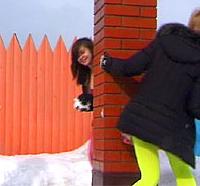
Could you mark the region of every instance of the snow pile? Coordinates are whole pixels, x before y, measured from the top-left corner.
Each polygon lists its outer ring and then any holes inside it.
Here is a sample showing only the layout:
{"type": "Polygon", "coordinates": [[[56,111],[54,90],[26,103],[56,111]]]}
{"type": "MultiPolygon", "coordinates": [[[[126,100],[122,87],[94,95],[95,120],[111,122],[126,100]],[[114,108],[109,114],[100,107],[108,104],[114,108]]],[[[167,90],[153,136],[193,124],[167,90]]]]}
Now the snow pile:
{"type": "Polygon", "coordinates": [[[0,156],[0,185],[3,186],[91,186],[92,175],[91,172],[92,169],[87,157],[87,143],[81,147],[73,151],[69,152],[54,154],[25,155],[11,156],[0,156]]]}

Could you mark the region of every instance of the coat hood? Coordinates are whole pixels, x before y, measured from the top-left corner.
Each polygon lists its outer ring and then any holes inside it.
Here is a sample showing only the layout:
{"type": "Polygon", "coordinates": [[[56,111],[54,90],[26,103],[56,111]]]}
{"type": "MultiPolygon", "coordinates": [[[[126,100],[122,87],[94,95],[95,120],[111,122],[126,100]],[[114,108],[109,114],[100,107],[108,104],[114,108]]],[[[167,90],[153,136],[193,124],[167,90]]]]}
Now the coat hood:
{"type": "Polygon", "coordinates": [[[195,32],[187,27],[181,24],[175,23],[171,23],[163,26],[158,30],[157,37],[162,48],[165,52],[167,56],[171,58],[174,61],[181,63],[200,63],[200,33],[195,32]]]}

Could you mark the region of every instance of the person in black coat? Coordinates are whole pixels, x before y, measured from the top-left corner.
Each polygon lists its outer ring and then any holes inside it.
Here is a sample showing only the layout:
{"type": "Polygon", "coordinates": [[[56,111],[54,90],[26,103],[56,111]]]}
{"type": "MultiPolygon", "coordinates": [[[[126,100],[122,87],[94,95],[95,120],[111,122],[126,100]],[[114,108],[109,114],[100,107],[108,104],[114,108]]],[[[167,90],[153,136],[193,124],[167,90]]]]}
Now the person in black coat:
{"type": "Polygon", "coordinates": [[[195,131],[194,118],[200,119],[200,10],[196,10],[192,15],[188,27],[182,24],[176,23],[171,23],[163,25],[158,31],[154,40],[145,48],[134,55],[127,59],[122,59],[111,57],[107,55],[102,56],[100,60],[100,67],[110,74],[117,76],[126,76],[130,77],[145,72],[143,80],[138,93],[130,101],[125,107],[120,117],[117,127],[121,132],[126,133],[132,136],[132,140],[135,148],[135,152],[141,173],[141,179],[133,185],[136,186],[156,186],[159,182],[160,176],[158,150],[161,149],[167,153],[171,166],[176,177],[177,186],[196,186],[196,182],[189,166],[195,168],[194,144],[195,142],[195,131]]]}

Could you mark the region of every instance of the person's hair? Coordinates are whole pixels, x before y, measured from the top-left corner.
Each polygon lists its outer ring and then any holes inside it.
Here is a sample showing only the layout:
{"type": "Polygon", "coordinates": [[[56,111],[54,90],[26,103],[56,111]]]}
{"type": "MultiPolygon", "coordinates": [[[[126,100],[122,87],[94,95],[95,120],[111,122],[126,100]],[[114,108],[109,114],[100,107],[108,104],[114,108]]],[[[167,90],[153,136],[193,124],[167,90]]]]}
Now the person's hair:
{"type": "Polygon", "coordinates": [[[190,27],[193,31],[194,29],[200,32],[200,8],[196,9],[192,12],[190,19],[189,20],[188,27],[189,25],[189,29],[190,27]]]}
{"type": "Polygon", "coordinates": [[[71,53],[71,60],[72,58],[71,69],[74,80],[75,78],[77,82],[77,84],[86,85],[88,85],[90,83],[91,75],[91,69],[87,66],[85,66],[79,63],[78,61],[79,55],[79,50],[81,46],[85,47],[89,49],[92,55],[92,59],[93,57],[93,43],[91,39],[85,37],[77,40],[73,43],[71,53]]]}

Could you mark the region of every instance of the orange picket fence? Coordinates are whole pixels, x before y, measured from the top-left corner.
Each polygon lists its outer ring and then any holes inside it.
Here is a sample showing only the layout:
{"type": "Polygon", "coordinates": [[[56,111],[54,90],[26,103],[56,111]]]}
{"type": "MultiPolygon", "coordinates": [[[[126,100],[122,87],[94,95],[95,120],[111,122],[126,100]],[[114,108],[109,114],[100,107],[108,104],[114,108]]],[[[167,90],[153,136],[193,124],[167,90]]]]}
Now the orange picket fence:
{"type": "Polygon", "coordinates": [[[49,153],[64,152],[72,150],[77,148],[83,144],[89,139],[91,131],[92,113],[81,113],[73,109],[73,100],[81,91],[80,87],[73,81],[70,69],[70,53],[66,48],[62,38],[59,39],[53,51],[46,36],[37,50],[31,35],[28,38],[22,50],[16,35],[12,36],[9,46],[5,48],[2,38],[0,38],[0,154],[6,155],[25,154],[49,153]]]}

